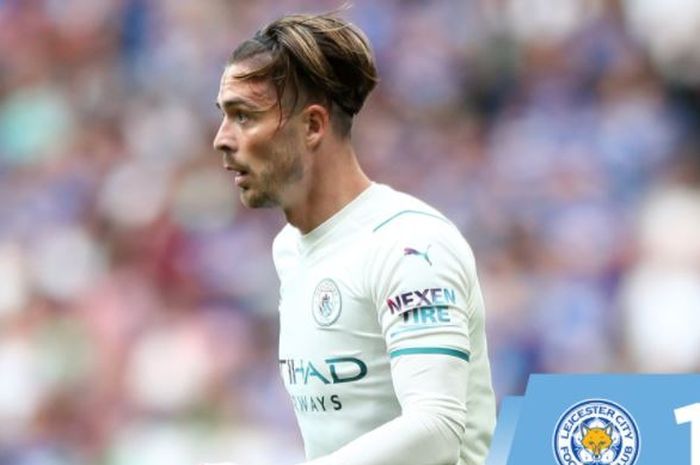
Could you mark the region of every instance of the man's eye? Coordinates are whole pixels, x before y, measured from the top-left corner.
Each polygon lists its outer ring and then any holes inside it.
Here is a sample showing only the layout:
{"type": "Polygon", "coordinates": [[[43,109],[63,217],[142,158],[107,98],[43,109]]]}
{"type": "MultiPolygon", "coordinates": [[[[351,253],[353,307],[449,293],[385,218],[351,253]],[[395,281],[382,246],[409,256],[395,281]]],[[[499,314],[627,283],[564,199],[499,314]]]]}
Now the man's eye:
{"type": "Polygon", "coordinates": [[[248,122],[248,116],[244,113],[240,111],[237,111],[234,115],[235,120],[239,123],[245,123],[247,120],[248,122]]]}

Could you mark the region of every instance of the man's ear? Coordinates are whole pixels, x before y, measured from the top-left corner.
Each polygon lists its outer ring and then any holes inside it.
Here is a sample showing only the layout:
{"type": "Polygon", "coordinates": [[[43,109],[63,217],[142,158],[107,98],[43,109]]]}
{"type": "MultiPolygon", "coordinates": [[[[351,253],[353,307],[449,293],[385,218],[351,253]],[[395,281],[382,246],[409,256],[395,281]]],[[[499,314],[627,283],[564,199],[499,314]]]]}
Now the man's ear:
{"type": "Polygon", "coordinates": [[[305,135],[304,135],[307,146],[312,149],[318,148],[323,138],[330,129],[330,115],[328,109],[321,105],[317,104],[312,104],[305,108],[303,118],[305,135]]]}

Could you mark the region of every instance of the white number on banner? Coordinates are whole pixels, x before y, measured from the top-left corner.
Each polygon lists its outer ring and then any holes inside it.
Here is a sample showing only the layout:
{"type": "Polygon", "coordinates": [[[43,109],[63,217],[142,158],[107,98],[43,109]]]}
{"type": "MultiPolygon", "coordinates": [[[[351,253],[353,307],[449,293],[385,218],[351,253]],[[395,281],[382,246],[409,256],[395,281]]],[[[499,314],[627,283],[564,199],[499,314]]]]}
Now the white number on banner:
{"type": "Polygon", "coordinates": [[[678,408],[674,410],[676,421],[677,424],[690,423],[691,435],[691,465],[700,465],[700,403],[693,404],[678,408]]]}

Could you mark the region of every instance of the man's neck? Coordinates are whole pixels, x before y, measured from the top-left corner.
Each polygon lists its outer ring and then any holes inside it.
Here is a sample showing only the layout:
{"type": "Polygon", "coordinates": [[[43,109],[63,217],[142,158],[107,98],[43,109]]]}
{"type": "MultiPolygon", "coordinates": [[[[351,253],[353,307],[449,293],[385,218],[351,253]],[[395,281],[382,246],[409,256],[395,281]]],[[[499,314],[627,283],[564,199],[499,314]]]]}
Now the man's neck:
{"type": "Polygon", "coordinates": [[[302,234],[307,234],[327,220],[357,197],[370,186],[371,182],[361,169],[351,147],[347,147],[342,153],[329,153],[322,155],[328,158],[316,160],[312,167],[306,188],[304,192],[294,205],[284,209],[287,221],[301,231],[302,234]]]}

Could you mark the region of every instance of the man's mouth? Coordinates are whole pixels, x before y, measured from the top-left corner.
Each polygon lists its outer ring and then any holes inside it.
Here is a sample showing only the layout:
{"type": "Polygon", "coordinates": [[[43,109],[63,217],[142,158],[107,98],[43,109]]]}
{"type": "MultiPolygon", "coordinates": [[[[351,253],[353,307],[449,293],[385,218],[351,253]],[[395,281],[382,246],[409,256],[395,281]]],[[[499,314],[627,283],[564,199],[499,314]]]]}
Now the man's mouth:
{"type": "Polygon", "coordinates": [[[234,173],[235,175],[234,180],[237,186],[239,187],[243,187],[243,185],[248,179],[250,177],[248,171],[242,170],[235,170],[234,173]]]}

